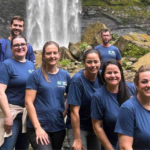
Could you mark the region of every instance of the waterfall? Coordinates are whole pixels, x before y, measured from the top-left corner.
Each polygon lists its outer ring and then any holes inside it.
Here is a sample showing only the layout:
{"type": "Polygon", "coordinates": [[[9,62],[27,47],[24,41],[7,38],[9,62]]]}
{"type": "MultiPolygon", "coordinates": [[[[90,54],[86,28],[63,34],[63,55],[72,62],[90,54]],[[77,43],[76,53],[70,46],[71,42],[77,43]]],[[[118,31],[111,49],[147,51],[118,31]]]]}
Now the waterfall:
{"type": "Polygon", "coordinates": [[[80,40],[80,28],[79,13],[81,13],[81,0],[28,0],[27,3],[27,27],[26,34],[27,40],[32,46],[34,50],[40,50],[46,42],[51,40],[56,42],[61,46],[63,46],[68,47],[68,43],[71,42],[75,43],[76,42],[80,40]]]}

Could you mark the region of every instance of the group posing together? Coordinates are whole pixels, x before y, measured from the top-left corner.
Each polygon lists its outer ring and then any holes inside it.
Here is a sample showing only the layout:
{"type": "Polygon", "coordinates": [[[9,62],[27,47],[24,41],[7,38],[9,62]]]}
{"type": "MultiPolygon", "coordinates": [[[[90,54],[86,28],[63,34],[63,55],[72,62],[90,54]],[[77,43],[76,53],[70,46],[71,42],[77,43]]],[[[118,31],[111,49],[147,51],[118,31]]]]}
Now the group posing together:
{"type": "Polygon", "coordinates": [[[83,55],[83,61],[85,68],[77,73],[71,78],[68,72],[57,67],[57,63],[60,57],[60,52],[59,45],[52,41],[46,42],[42,51],[42,64],[40,69],[36,70],[34,66],[35,59],[31,45],[27,43],[26,39],[21,35],[24,25],[24,20],[19,16],[15,16],[10,24],[11,34],[7,40],[3,39],[0,40],[0,113],[0,150],[28,150],[30,142],[34,150],[61,150],[66,133],[67,127],[67,136],[70,149],[77,150],[116,150],[141,150],[146,150],[150,149],[150,67],[146,66],[141,66],[135,75],[134,83],[126,82],[124,78],[123,71],[121,64],[121,56],[119,50],[108,43],[111,38],[110,32],[107,28],[101,31],[103,43],[93,49],[85,51],[83,55]],[[67,116],[66,124],[63,120],[67,116]]]}

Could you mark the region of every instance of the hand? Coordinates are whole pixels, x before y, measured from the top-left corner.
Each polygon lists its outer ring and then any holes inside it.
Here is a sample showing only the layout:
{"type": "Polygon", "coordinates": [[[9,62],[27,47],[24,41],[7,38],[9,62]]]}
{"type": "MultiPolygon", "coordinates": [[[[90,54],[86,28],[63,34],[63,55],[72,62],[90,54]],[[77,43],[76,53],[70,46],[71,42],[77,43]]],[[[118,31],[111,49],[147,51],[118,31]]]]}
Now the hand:
{"type": "Polygon", "coordinates": [[[44,145],[44,144],[47,145],[50,143],[48,134],[40,127],[36,129],[35,128],[36,138],[36,142],[38,145],[38,140],[40,140],[41,144],[44,145]]]}
{"type": "Polygon", "coordinates": [[[13,124],[13,119],[11,115],[10,117],[6,117],[4,123],[4,128],[6,133],[9,134],[11,132],[13,124]]]}
{"type": "Polygon", "coordinates": [[[81,139],[75,139],[72,146],[72,150],[84,150],[84,147],[83,147],[81,139]]]}

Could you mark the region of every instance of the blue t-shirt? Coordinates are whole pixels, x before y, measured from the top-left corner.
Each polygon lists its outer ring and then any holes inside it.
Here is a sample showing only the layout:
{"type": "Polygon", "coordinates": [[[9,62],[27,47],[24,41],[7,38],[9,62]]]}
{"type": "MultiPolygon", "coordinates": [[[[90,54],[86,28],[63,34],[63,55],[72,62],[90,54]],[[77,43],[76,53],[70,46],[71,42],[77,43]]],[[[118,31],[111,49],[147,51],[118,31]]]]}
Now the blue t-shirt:
{"type": "Polygon", "coordinates": [[[99,46],[94,47],[94,49],[99,50],[102,56],[102,63],[100,69],[101,71],[103,66],[103,65],[107,60],[112,59],[121,60],[122,58],[120,52],[118,48],[112,45],[109,47],[104,47],[101,45],[97,45],[99,46]]]}
{"type": "Polygon", "coordinates": [[[9,104],[18,105],[23,107],[25,106],[24,104],[25,99],[26,81],[27,81],[29,74],[31,74],[35,69],[34,64],[30,61],[26,60],[26,62],[19,62],[13,59],[14,58],[10,58],[6,60],[0,65],[0,83],[7,85],[7,88],[5,92],[7,96],[9,104]]]}
{"type": "MultiPolygon", "coordinates": [[[[138,101],[136,96],[133,96],[132,98],[127,101],[121,106],[117,120],[115,130],[116,133],[120,133],[128,136],[133,137],[133,144],[132,146],[133,150],[150,150],[150,111],[146,110],[138,101]]],[[[117,145],[117,149],[119,149],[118,144],[117,145]]]]}
{"type": "MultiPolygon", "coordinates": [[[[116,121],[119,111],[120,108],[117,99],[117,93],[112,93],[108,91],[105,85],[102,88],[95,93],[92,99],[91,108],[91,118],[95,119],[96,120],[103,120],[103,128],[110,142],[114,148],[115,148],[117,141],[118,138],[116,133],[114,133],[114,132],[116,121]]],[[[135,91],[135,87],[133,83],[128,83],[127,81],[127,86],[129,87],[129,91],[130,95],[134,95],[135,91]]]]}
{"type": "MultiPolygon", "coordinates": [[[[79,114],[80,118],[80,129],[88,131],[93,129],[92,126],[92,124],[90,114],[91,101],[92,97],[96,90],[97,90],[102,86],[100,82],[99,81],[98,76],[94,82],[87,80],[83,73],[84,71],[85,70],[81,70],[81,71],[74,75],[71,81],[69,89],[68,98],[68,104],[79,106],[80,106],[79,114]]],[[[66,125],[67,123],[67,128],[70,129],[72,128],[71,124],[70,109],[69,107],[68,109],[67,120],[66,125]]]]}
{"type": "Polygon", "coordinates": [[[5,54],[5,60],[9,58],[12,58],[11,43],[12,42],[8,39],[6,40],[7,42],[6,48],[5,51],[6,49],[5,54]]]}
{"type": "MultiPolygon", "coordinates": [[[[53,132],[60,131],[65,129],[65,125],[64,121],[63,112],[65,110],[65,106],[64,105],[65,99],[64,94],[67,93],[68,93],[68,89],[70,81],[70,76],[68,72],[64,70],[60,69],[59,70],[57,74],[48,74],[50,81],[51,82],[47,82],[44,77],[42,73],[41,69],[38,69],[29,76],[26,87],[28,89],[32,89],[37,91],[36,97],[34,103],[35,108],[36,110],[37,116],[41,126],[45,131],[49,132],[53,132]]],[[[28,123],[28,127],[30,128],[33,128],[31,121],[29,119],[28,123]]]]}

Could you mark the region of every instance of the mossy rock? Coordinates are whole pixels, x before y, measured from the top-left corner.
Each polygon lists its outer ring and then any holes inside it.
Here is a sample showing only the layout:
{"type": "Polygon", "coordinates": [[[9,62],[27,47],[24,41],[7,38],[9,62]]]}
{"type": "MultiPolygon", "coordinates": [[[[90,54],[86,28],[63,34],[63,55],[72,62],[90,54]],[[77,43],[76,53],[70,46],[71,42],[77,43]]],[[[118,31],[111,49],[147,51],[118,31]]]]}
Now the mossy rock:
{"type": "Polygon", "coordinates": [[[142,57],[138,59],[138,61],[131,66],[132,68],[132,70],[137,71],[141,65],[145,65],[150,66],[150,53],[148,53],[142,57]]]}
{"type": "Polygon", "coordinates": [[[139,58],[144,55],[148,53],[149,51],[150,53],[150,36],[146,34],[141,34],[133,32],[129,33],[120,37],[114,44],[114,46],[118,47],[122,55],[123,56],[134,57],[139,58]]]}
{"type": "Polygon", "coordinates": [[[101,37],[99,33],[98,32],[102,29],[107,28],[106,25],[99,22],[94,22],[96,23],[90,23],[87,27],[85,31],[82,35],[81,40],[82,42],[86,42],[87,44],[92,46],[93,47],[97,45],[102,43],[101,37]]]}

